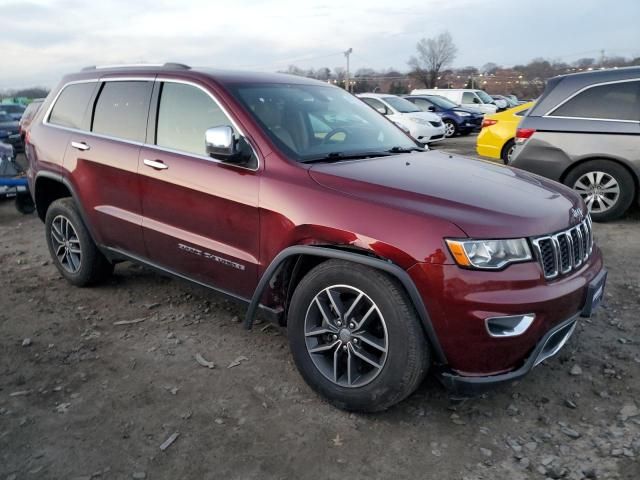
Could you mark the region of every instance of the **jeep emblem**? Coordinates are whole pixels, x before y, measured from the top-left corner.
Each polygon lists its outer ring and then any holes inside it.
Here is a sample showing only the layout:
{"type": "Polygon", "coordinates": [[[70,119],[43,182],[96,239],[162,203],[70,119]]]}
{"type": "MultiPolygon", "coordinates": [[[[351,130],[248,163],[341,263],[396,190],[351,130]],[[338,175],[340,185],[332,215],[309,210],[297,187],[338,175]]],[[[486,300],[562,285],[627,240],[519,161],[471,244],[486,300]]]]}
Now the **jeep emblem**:
{"type": "Polygon", "coordinates": [[[584,217],[584,215],[581,209],[577,208],[573,208],[570,210],[571,218],[577,221],[581,221],[584,217]]]}

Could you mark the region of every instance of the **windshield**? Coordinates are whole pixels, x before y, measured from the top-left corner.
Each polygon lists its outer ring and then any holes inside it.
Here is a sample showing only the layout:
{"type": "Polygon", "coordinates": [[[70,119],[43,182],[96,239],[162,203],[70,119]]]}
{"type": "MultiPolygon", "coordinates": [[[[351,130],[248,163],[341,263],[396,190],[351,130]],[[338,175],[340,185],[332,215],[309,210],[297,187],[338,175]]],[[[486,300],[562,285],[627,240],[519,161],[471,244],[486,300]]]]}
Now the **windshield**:
{"type": "Polygon", "coordinates": [[[339,88],[327,86],[284,84],[235,85],[231,91],[250,113],[274,142],[289,156],[299,162],[322,158],[330,154],[339,153],[344,156],[378,152],[382,155],[392,148],[415,149],[418,145],[384,117],[359,99],[339,88]]]}
{"type": "Polygon", "coordinates": [[[383,97],[382,99],[396,110],[401,113],[408,113],[421,112],[422,110],[412,103],[402,98],[393,96],[389,96],[387,97],[383,97]]]}
{"type": "Polygon", "coordinates": [[[454,108],[459,106],[459,105],[452,101],[444,97],[440,96],[428,96],[427,98],[434,104],[441,108],[448,109],[454,108]]]}
{"type": "Polygon", "coordinates": [[[483,102],[484,103],[493,103],[494,101],[487,93],[481,90],[478,90],[475,92],[478,96],[483,102]]]}

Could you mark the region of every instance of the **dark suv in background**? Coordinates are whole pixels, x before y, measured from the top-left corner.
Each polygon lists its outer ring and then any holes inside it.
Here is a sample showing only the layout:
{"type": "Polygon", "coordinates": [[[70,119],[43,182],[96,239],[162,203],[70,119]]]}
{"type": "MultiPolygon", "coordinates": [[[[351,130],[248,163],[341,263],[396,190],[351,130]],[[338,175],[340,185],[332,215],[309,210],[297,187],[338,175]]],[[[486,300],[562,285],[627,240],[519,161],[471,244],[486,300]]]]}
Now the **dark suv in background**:
{"type": "Polygon", "coordinates": [[[523,171],[423,149],[417,142],[359,99],[337,87],[298,76],[198,69],[171,63],[164,66],[93,68],[65,77],[41,107],[27,134],[29,180],[54,264],[68,281],[81,287],[105,279],[118,261],[131,260],[218,291],[248,306],[245,324],[250,327],[257,310],[286,326],[293,359],[307,383],[337,407],[374,412],[389,407],[416,390],[431,366],[446,386],[461,393],[520,378],[544,360],[556,354],[571,335],[580,317],[588,317],[602,298],[606,275],[600,250],[593,241],[591,220],[581,198],[569,189],[523,171]]]}
{"type": "Polygon", "coordinates": [[[467,135],[474,131],[481,128],[484,115],[476,110],[463,107],[444,97],[435,95],[403,95],[404,98],[414,104],[423,111],[432,112],[441,117],[445,126],[445,137],[452,137],[456,135],[467,135]]]}
{"type": "Polygon", "coordinates": [[[617,218],[624,214],[638,196],[640,177],[640,66],[588,72],[555,77],[549,80],[545,92],[521,122],[516,135],[516,148],[511,165],[562,182],[581,195],[591,212],[594,221],[605,221],[617,218]]]}

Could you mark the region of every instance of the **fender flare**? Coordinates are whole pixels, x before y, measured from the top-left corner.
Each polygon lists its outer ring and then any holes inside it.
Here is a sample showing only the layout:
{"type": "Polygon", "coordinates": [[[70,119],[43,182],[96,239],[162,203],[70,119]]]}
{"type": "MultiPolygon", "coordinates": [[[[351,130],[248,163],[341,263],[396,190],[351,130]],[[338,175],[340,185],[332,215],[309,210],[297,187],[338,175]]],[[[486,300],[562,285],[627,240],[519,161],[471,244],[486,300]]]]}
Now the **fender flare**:
{"type": "Polygon", "coordinates": [[[94,234],[94,230],[91,224],[88,222],[86,212],[82,203],[78,200],[78,196],[73,186],[69,180],[60,174],[44,170],[37,173],[34,179],[33,197],[37,209],[37,202],[35,202],[37,194],[36,190],[37,180],[40,178],[45,178],[56,181],[65,186],[69,191],[77,209],[79,214],[89,233],[94,243],[96,238],[94,234]]]}
{"type": "Polygon", "coordinates": [[[386,272],[398,280],[406,290],[420,318],[423,328],[432,347],[438,363],[446,364],[446,358],[424,303],[413,281],[407,272],[393,262],[351,252],[325,247],[299,245],[285,248],[271,262],[260,279],[258,284],[249,304],[244,321],[245,328],[251,330],[256,312],[260,304],[260,300],[271,278],[278,268],[287,258],[297,255],[308,255],[334,259],[345,260],[371,267],[386,272]]]}

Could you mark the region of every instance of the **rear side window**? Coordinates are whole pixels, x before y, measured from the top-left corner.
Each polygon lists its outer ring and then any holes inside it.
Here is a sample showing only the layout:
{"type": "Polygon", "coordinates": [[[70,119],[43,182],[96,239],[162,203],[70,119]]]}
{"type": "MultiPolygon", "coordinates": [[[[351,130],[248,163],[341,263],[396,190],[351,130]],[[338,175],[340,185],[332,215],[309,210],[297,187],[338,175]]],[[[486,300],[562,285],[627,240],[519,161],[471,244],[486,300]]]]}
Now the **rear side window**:
{"type": "Polygon", "coordinates": [[[92,128],[93,132],[119,138],[140,142],[145,141],[148,112],[153,83],[148,81],[114,81],[104,83],[96,104],[92,128]]]}
{"type": "Polygon", "coordinates": [[[162,88],[157,122],[156,145],[198,155],[207,156],[205,145],[205,133],[208,128],[219,126],[233,126],[230,120],[212,98],[199,88],[189,85],[177,83],[165,82],[162,88]]]}
{"type": "Polygon", "coordinates": [[[380,101],[376,99],[370,98],[363,98],[361,99],[371,107],[380,112],[384,111],[388,111],[387,107],[380,101]]]}
{"type": "Polygon", "coordinates": [[[411,101],[423,111],[429,111],[429,107],[432,107],[432,103],[424,99],[418,98],[415,99],[408,99],[411,101]]]}
{"type": "Polygon", "coordinates": [[[597,119],[628,120],[636,121],[640,120],[640,81],[633,81],[629,82],[622,82],[592,87],[575,96],[552,112],[551,116],[573,117],[597,119]]]}
{"type": "Polygon", "coordinates": [[[93,93],[95,86],[94,82],[82,83],[68,85],[62,91],[58,97],[49,117],[48,122],[55,125],[72,128],[79,129],[83,128],[83,119],[88,105],[93,93]]]}

